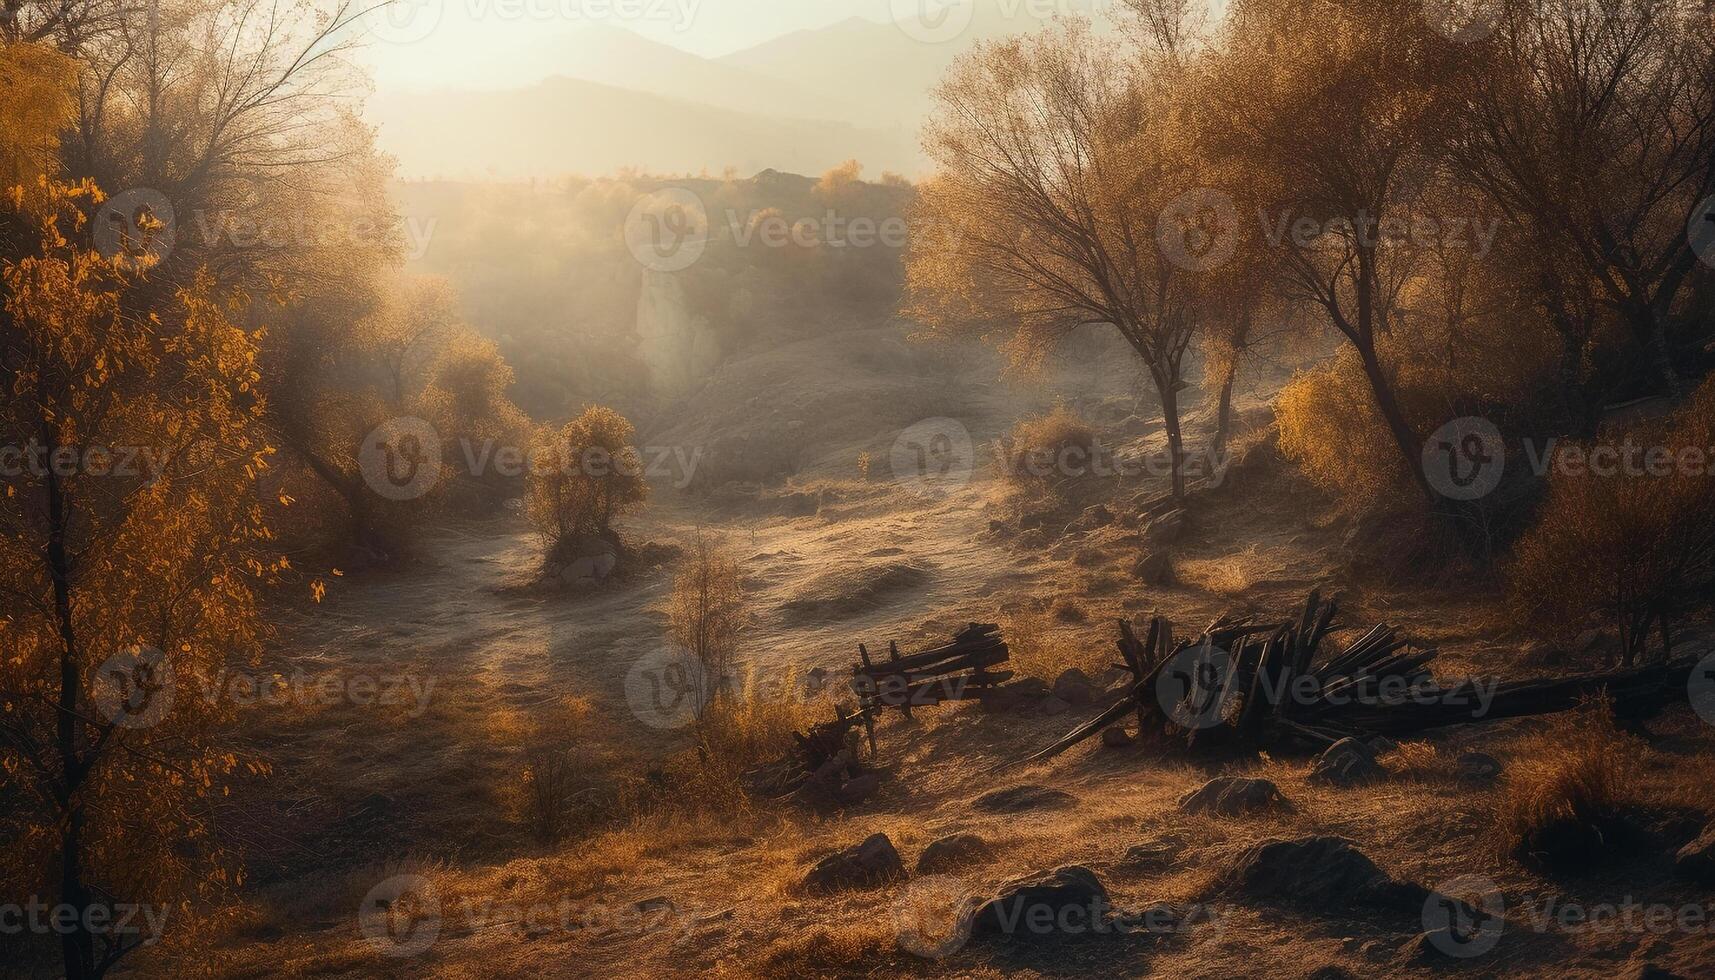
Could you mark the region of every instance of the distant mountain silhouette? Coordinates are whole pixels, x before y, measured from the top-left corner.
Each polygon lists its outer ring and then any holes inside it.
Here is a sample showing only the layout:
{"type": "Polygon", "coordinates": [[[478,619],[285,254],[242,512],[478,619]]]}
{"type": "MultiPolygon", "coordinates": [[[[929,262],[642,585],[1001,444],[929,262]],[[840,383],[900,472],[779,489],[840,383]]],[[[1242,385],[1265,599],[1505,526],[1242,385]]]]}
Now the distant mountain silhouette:
{"type": "Polygon", "coordinates": [[[719,173],[730,165],[746,176],[770,167],[814,175],[855,156],[874,174],[886,169],[913,174],[922,170],[915,132],[903,128],[871,130],[846,123],[745,113],[576,79],[554,78],[520,90],[379,95],[371,102],[370,117],[380,124],[380,146],[400,159],[402,177],[517,177],[609,173],[628,167],[651,173],[719,173]]]}

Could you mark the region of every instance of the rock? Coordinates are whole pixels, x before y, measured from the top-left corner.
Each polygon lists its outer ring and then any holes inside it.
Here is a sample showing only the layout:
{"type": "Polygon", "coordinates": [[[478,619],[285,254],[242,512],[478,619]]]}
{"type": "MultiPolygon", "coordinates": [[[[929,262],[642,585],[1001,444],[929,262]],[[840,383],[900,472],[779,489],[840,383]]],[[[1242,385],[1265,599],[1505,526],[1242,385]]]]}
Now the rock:
{"type": "Polygon", "coordinates": [[[1104,505],[1098,503],[1085,509],[1075,521],[1069,526],[1069,530],[1087,531],[1106,526],[1112,523],[1114,519],[1112,512],[1104,505]]]}
{"type": "Polygon", "coordinates": [[[1053,513],[1049,511],[1039,511],[1022,514],[1018,520],[1018,530],[1023,531],[1045,529],[1053,518],[1053,513]]]}
{"type": "Polygon", "coordinates": [[[1685,978],[1653,963],[1643,963],[1632,972],[1626,975],[1626,980],[1687,980],[1685,978]]]}
{"type": "Polygon", "coordinates": [[[1152,520],[1143,532],[1143,539],[1146,545],[1151,547],[1172,544],[1182,536],[1185,528],[1185,513],[1183,509],[1177,509],[1163,514],[1152,520]]]}
{"type": "Polygon", "coordinates": [[[1291,804],[1280,792],[1275,784],[1266,779],[1243,777],[1220,777],[1209,781],[1201,787],[1182,796],[1178,802],[1179,808],[1191,813],[1211,813],[1224,816],[1231,816],[1274,809],[1293,810],[1291,804]]]}
{"type": "Polygon", "coordinates": [[[1008,713],[1033,709],[1044,699],[1050,696],[1049,685],[1040,678],[1026,677],[999,686],[982,694],[979,700],[983,710],[990,713],[1008,713]]]}
{"type": "Polygon", "coordinates": [[[1171,556],[1165,552],[1153,552],[1140,559],[1133,568],[1133,574],[1142,584],[1152,586],[1165,586],[1173,584],[1174,574],[1171,556]]]}
{"type": "Polygon", "coordinates": [[[925,847],[919,857],[916,868],[918,875],[939,874],[987,858],[991,852],[991,846],[983,837],[968,833],[955,833],[935,840],[925,847]]]}
{"type": "Polygon", "coordinates": [[[1270,839],[1244,848],[1226,863],[1217,880],[1221,888],[1252,900],[1301,905],[1318,911],[1355,905],[1372,905],[1395,909],[1419,908],[1430,893],[1420,886],[1393,880],[1343,837],[1309,836],[1293,839],[1270,839]]]}
{"type": "Polygon", "coordinates": [[[1687,844],[1675,854],[1676,872],[1705,886],[1715,885],[1715,823],[1711,823],[1695,840],[1687,844]]]}
{"type": "Polygon", "coordinates": [[[1103,730],[1101,737],[1102,744],[1109,748],[1123,748],[1131,745],[1134,741],[1133,737],[1122,727],[1116,725],[1103,730]]]}
{"type": "Polygon", "coordinates": [[[1600,629],[1591,629],[1583,632],[1573,641],[1572,652],[1580,654],[1585,654],[1599,651],[1608,648],[1608,636],[1600,629]]]}
{"type": "Polygon", "coordinates": [[[1056,696],[1051,696],[1041,702],[1041,710],[1044,715],[1051,716],[1062,714],[1071,707],[1068,702],[1056,696]]]}
{"type": "Polygon", "coordinates": [[[881,779],[878,773],[870,772],[861,774],[847,781],[838,791],[839,801],[849,805],[860,803],[879,791],[881,779]]]}
{"type": "Polygon", "coordinates": [[[1099,878],[1088,868],[1073,865],[1062,867],[1015,880],[1002,887],[998,895],[978,908],[972,920],[972,936],[1007,938],[1013,940],[1034,940],[1093,933],[1104,922],[1110,908],[1107,893],[1099,878]]]}
{"type": "Polygon", "coordinates": [[[886,835],[877,833],[871,836],[859,844],[824,858],[806,874],[803,883],[806,890],[819,893],[875,886],[904,878],[907,874],[898,853],[886,835]]]}
{"type": "Polygon", "coordinates": [[[1383,770],[1376,762],[1377,756],[1375,750],[1365,743],[1351,737],[1347,737],[1336,742],[1315,759],[1309,774],[1309,780],[1340,786],[1348,786],[1383,775],[1383,770]]]}
{"type": "Polygon", "coordinates": [[[1054,696],[1071,704],[1086,704],[1093,700],[1095,691],[1093,682],[1084,672],[1074,666],[1063,672],[1055,681],[1052,688],[1054,696]]]}
{"type": "Polygon", "coordinates": [[[1012,813],[1069,806],[1076,802],[1076,797],[1067,792],[1036,784],[1026,784],[984,793],[973,802],[974,809],[995,813],[1012,813]]]}
{"type": "Polygon", "coordinates": [[[1178,862],[1185,849],[1185,840],[1178,835],[1168,834],[1127,848],[1121,860],[1125,865],[1135,870],[1159,871],[1168,869],[1178,862]]]}
{"type": "Polygon", "coordinates": [[[1492,756],[1485,753],[1472,751],[1461,754],[1456,761],[1458,777],[1463,780],[1476,783],[1492,783],[1503,771],[1503,765],[1492,756]]]}

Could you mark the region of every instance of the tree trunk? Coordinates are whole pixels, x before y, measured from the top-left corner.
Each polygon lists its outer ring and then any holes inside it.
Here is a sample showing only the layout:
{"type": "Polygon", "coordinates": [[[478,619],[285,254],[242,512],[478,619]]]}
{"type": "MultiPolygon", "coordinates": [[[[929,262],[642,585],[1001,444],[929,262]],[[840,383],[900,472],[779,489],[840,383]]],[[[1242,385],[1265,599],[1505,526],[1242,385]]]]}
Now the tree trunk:
{"type": "Polygon", "coordinates": [[[1212,450],[1217,461],[1224,454],[1230,430],[1232,399],[1237,370],[1237,357],[1228,359],[1218,399],[1217,420],[1213,441],[1212,450]]]}
{"type": "Polygon", "coordinates": [[[1185,493],[1183,466],[1183,442],[1178,403],[1177,378],[1170,373],[1152,372],[1161,400],[1164,425],[1167,437],[1170,466],[1171,494],[1175,500],[1183,500],[1185,493]]]}
{"type": "MultiPolygon", "coordinates": [[[[76,910],[76,921],[62,935],[62,953],[67,980],[90,980],[95,975],[92,938],[84,928],[88,903],[87,890],[82,880],[81,835],[84,818],[79,793],[90,763],[80,750],[77,725],[80,714],[81,664],[73,621],[70,593],[71,567],[65,539],[69,519],[67,495],[52,467],[48,468],[45,480],[50,537],[44,552],[53,589],[60,644],[60,687],[57,706],[56,745],[63,773],[58,795],[64,821],[61,833],[60,876],[60,902],[76,910]]],[[[62,444],[54,431],[43,425],[42,436],[51,460],[62,444]]]]}
{"type": "Polygon", "coordinates": [[[1419,489],[1434,503],[1438,496],[1429,483],[1422,464],[1422,440],[1412,429],[1397,401],[1394,390],[1381,365],[1372,343],[1356,345],[1377,406],[1401,455],[1402,460],[1419,489]]]}

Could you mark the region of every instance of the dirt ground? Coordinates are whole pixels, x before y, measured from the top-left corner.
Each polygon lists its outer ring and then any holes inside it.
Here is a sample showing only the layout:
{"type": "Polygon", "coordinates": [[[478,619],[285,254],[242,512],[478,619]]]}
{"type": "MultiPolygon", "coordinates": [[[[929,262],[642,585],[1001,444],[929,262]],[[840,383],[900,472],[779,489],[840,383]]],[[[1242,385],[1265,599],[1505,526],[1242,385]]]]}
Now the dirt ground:
{"type": "MultiPolygon", "coordinates": [[[[764,804],[740,815],[640,823],[555,848],[535,844],[514,813],[520,774],[557,716],[575,709],[588,765],[632,768],[689,744],[685,731],[659,728],[635,710],[635,664],[662,651],[670,559],[638,566],[589,593],[536,587],[540,547],[519,514],[434,533],[410,567],[349,574],[321,605],[292,614],[264,668],[286,675],[372,677],[395,697],[312,699],[249,708],[248,746],[271,762],[274,774],[236,792],[223,823],[250,858],[243,913],[204,952],[228,976],[1111,975],[1208,977],[1299,976],[1334,964],[1356,976],[1428,974],[1410,947],[1424,927],[1420,911],[1307,910],[1238,898],[1217,887],[1217,869],[1244,844],[1272,837],[1343,835],[1393,877],[1433,888],[1466,874],[1490,881],[1506,896],[1509,926],[1494,951],[1433,967],[1462,975],[1627,976],[1650,964],[1697,976],[1715,959],[1710,930],[1562,927],[1555,910],[1628,901],[1681,908],[1710,898],[1671,876],[1671,849],[1695,835],[1703,817],[1692,802],[1645,814],[1651,842],[1626,861],[1569,881],[1531,872],[1486,842],[1496,788],[1459,783],[1448,760],[1471,748],[1508,760],[1551,723],[1534,719],[1448,729],[1429,740],[1437,761],[1420,772],[1345,789],[1308,782],[1306,755],[1190,761],[1090,742],[1044,765],[995,768],[1055,739],[1100,709],[1077,705],[1065,714],[989,713],[972,704],[881,721],[875,764],[888,773],[876,797],[835,816],[764,804]],[[1064,864],[1090,867],[1122,910],[1163,902],[1197,910],[1194,925],[1171,937],[1097,936],[1045,948],[965,944],[940,957],[913,954],[898,938],[968,895],[989,895],[1010,878],[1064,864]],[[804,894],[798,882],[816,858],[884,831],[910,866],[927,842],[957,831],[987,838],[992,855],[954,874],[826,896],[804,894]],[[378,884],[402,875],[433,884],[432,940],[408,957],[366,935],[359,917],[378,884]],[[1269,777],[1296,808],[1288,814],[1187,818],[1175,800],[1220,773],[1269,777]],[[977,796],[1014,785],[1043,785],[1072,795],[1064,804],[1006,814],[973,808],[977,796]],[[1129,846],[1166,840],[1178,857],[1146,872],[1124,859],[1129,846]]],[[[887,451],[897,420],[831,451],[784,490],[736,500],[663,492],[624,529],[631,542],[676,542],[712,530],[737,552],[755,615],[744,644],[751,667],[766,680],[848,670],[858,642],[914,650],[971,621],[1050,621],[1056,646],[1099,671],[1111,658],[1115,619],[1160,613],[1193,627],[1227,611],[1286,612],[1313,587],[1340,596],[1348,628],[1386,620],[1443,651],[1439,675],[1530,673],[1489,587],[1388,586],[1346,574],[1347,527],[1270,447],[1263,399],[1242,403],[1241,462],[1191,504],[1172,587],[1143,587],[1131,572],[1140,550],[1135,524],[1042,540],[990,528],[1019,511],[987,448],[1020,411],[1006,392],[972,382],[948,387],[938,408],[964,419],[978,448],[970,480],[924,495],[889,477],[887,451]],[[879,459],[866,480],[844,462],[871,448],[879,459]],[[780,513],[783,492],[814,498],[797,513],[780,513]]],[[[1684,796],[1687,771],[1704,773],[1715,732],[1682,706],[1652,721],[1636,743],[1642,780],[1684,796]]],[[[1080,492],[1122,504],[1160,481],[1119,479],[1080,492]]],[[[1160,445],[1158,426],[1126,434],[1132,453],[1160,445]]],[[[174,964],[159,956],[134,964],[145,975],[174,964]]],[[[424,936],[421,916],[393,935],[424,936]]]]}

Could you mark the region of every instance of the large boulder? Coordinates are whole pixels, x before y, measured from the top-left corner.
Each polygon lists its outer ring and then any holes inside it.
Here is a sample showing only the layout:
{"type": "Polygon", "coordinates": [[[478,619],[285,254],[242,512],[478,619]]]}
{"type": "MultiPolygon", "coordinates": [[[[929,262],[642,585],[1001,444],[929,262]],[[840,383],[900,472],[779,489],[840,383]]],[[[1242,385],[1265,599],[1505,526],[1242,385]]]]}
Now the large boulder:
{"type": "Polygon", "coordinates": [[[1015,940],[1056,938],[1090,933],[1101,929],[1110,909],[1107,892],[1098,877],[1090,869],[1080,866],[1065,866],[1014,880],[1001,888],[998,895],[978,908],[972,921],[972,936],[1009,938],[1015,940]]]}
{"type": "Polygon", "coordinates": [[[807,891],[818,893],[872,887],[905,878],[907,874],[899,855],[887,836],[878,833],[853,846],[823,858],[804,876],[803,885],[807,891]]]}
{"type": "Polygon", "coordinates": [[[940,874],[985,859],[992,851],[988,841],[978,835],[969,833],[955,833],[940,838],[927,845],[919,856],[916,870],[919,875],[940,874]]]}
{"type": "Polygon", "coordinates": [[[1274,783],[1266,779],[1243,777],[1219,777],[1184,795],[1177,802],[1181,809],[1191,813],[1230,816],[1277,809],[1292,810],[1292,805],[1280,792],[1274,783]]]}
{"type": "Polygon", "coordinates": [[[1069,806],[1076,803],[1076,797],[1067,792],[1036,784],[1025,784],[988,792],[977,798],[973,804],[974,809],[994,813],[1015,813],[1041,809],[1051,809],[1069,806]]]}
{"type": "Polygon", "coordinates": [[[1342,786],[1352,785],[1382,776],[1385,772],[1378,763],[1376,750],[1368,744],[1355,738],[1347,737],[1336,742],[1313,761],[1309,777],[1310,781],[1342,786]]]}
{"type": "Polygon", "coordinates": [[[1698,838],[1682,847],[1676,854],[1675,862],[1678,873],[1705,886],[1715,886],[1715,823],[1711,823],[1698,838]]]}
{"type": "Polygon", "coordinates": [[[1054,696],[1070,704],[1086,704],[1093,700],[1095,694],[1094,683],[1080,668],[1073,667],[1065,670],[1055,681],[1051,690],[1054,696]]]}
{"type": "Polygon", "coordinates": [[[1329,836],[1309,836],[1293,839],[1270,839],[1245,847],[1228,861],[1217,877],[1219,888],[1247,899],[1297,905],[1320,911],[1356,905],[1368,905],[1402,909],[1420,906],[1430,893],[1420,886],[1391,879],[1347,839],[1329,836]]]}

